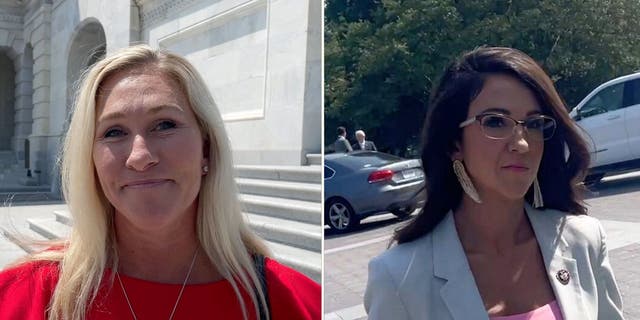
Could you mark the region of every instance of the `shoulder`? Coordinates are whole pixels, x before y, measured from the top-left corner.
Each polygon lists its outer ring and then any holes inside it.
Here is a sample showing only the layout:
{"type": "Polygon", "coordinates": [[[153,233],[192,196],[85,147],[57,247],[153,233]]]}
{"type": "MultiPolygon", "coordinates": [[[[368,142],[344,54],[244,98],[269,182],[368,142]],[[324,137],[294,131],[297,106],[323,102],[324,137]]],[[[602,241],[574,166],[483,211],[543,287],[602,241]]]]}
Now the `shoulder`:
{"type": "Polygon", "coordinates": [[[47,307],[58,280],[59,266],[58,262],[42,261],[29,262],[4,270],[0,274],[0,319],[13,319],[16,315],[24,316],[29,315],[42,314],[47,307]]]}
{"type": "Polygon", "coordinates": [[[591,216],[585,215],[578,215],[552,209],[547,209],[537,212],[537,216],[545,220],[548,224],[552,225],[569,245],[581,245],[600,246],[604,233],[602,226],[599,220],[591,216]]]}
{"type": "Polygon", "coordinates": [[[546,209],[544,210],[533,210],[530,216],[536,225],[536,236],[544,242],[551,244],[557,244],[569,251],[574,258],[582,257],[590,261],[595,266],[602,258],[606,251],[606,234],[599,220],[593,217],[586,215],[577,215],[553,209],[546,209]]]}
{"type": "Polygon", "coordinates": [[[410,312],[415,311],[417,306],[427,304],[429,300],[429,294],[430,282],[433,278],[433,266],[432,259],[433,253],[431,233],[413,241],[395,246],[376,257],[369,262],[368,277],[364,298],[364,306],[371,319],[408,319],[410,312]],[[415,298],[419,300],[416,304],[415,298]]]}
{"type": "Polygon", "coordinates": [[[0,272],[0,288],[6,288],[10,286],[23,285],[29,282],[46,283],[53,282],[57,282],[59,271],[59,263],[51,261],[32,261],[8,268],[0,272]]]}
{"type": "Polygon", "coordinates": [[[432,264],[427,261],[431,259],[433,250],[432,243],[432,232],[413,241],[397,245],[391,248],[373,259],[369,263],[369,277],[370,281],[380,277],[390,277],[395,286],[399,286],[401,279],[415,271],[426,272],[432,269],[432,264]]]}
{"type": "Polygon", "coordinates": [[[301,273],[272,259],[268,258],[265,261],[266,280],[269,294],[269,303],[272,311],[273,319],[321,319],[321,290],[320,285],[301,273]]]}

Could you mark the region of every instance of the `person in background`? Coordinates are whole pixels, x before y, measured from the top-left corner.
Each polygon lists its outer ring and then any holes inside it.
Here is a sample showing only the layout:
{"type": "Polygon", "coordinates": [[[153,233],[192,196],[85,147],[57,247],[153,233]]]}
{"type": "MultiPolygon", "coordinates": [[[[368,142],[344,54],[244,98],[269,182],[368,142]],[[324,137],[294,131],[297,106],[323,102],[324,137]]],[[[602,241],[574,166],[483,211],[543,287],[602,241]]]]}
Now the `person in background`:
{"type": "Polygon", "coordinates": [[[589,216],[581,197],[582,181],[590,162],[588,149],[549,77],[531,57],[516,49],[496,47],[481,47],[463,55],[449,66],[432,92],[424,128],[421,159],[425,175],[427,201],[420,213],[394,234],[393,241],[396,245],[371,261],[364,303],[370,319],[481,320],[567,320],[582,319],[615,320],[623,319],[621,298],[609,260],[605,233],[599,221],[589,216]]]}
{"type": "Polygon", "coordinates": [[[353,150],[349,142],[346,138],[347,132],[345,128],[341,126],[337,128],[337,132],[338,136],[335,142],[334,143],[334,151],[337,153],[341,153],[352,152],[353,150]]]}
{"type": "Polygon", "coordinates": [[[64,197],[74,221],[70,238],[42,252],[33,254],[0,273],[0,319],[96,320],[110,319],[321,319],[321,287],[306,276],[273,260],[264,241],[255,235],[245,222],[238,199],[229,143],[221,116],[202,78],[187,60],[171,53],[141,45],[124,49],[96,63],[84,76],[63,146],[61,166],[64,197]]]}
{"type": "Polygon", "coordinates": [[[360,150],[377,151],[377,149],[375,145],[372,141],[365,140],[365,134],[363,130],[356,130],[355,135],[357,142],[352,145],[352,149],[355,151],[360,150]]]}

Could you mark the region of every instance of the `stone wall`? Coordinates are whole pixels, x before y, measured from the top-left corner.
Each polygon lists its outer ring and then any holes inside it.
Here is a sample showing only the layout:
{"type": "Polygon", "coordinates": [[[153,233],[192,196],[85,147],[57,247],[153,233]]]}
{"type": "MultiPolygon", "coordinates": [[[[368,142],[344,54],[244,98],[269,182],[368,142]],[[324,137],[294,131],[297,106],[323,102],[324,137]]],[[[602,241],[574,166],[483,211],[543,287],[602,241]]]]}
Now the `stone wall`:
{"type": "Polygon", "coordinates": [[[308,1],[292,0],[269,1],[265,0],[229,0],[225,1],[148,1],[142,5],[142,41],[185,55],[198,68],[210,88],[225,121],[234,152],[235,162],[239,164],[303,164],[305,153],[320,152],[321,95],[320,18],[321,10],[319,1],[312,7],[308,1]]]}
{"type": "Polygon", "coordinates": [[[56,160],[76,89],[76,82],[96,48],[107,53],[140,42],[167,49],[183,55],[195,65],[204,77],[223,115],[238,164],[302,164],[306,153],[319,153],[321,144],[321,1],[277,0],[29,0],[8,7],[0,5],[0,50],[8,56],[15,69],[14,92],[14,117],[11,147],[19,159],[24,159],[24,140],[30,139],[30,165],[40,183],[52,185],[53,191],[58,191],[56,160]]]}

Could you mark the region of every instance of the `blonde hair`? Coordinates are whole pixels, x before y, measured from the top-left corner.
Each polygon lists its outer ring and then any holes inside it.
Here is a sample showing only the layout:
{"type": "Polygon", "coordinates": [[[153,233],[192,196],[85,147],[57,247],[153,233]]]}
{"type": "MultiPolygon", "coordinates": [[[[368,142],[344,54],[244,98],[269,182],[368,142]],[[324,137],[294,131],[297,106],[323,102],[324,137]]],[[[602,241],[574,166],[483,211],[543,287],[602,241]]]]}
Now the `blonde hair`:
{"type": "Polygon", "coordinates": [[[95,132],[96,97],[104,80],[118,71],[150,66],[175,80],[184,91],[198,122],[203,138],[209,147],[209,163],[210,173],[203,178],[199,194],[196,232],[201,246],[208,257],[224,278],[230,282],[240,303],[245,318],[249,316],[240,289],[244,289],[251,297],[257,317],[259,318],[259,301],[267,315],[266,298],[252,258],[253,254],[269,255],[269,251],[261,239],[254,235],[244,221],[234,178],[230,146],[220,114],[203,80],[194,68],[186,59],[162,50],[157,50],[145,45],[138,45],[124,49],[98,62],[85,74],[74,107],[69,129],[65,138],[61,156],[62,189],[74,222],[69,240],[62,251],[48,251],[33,256],[30,260],[47,260],[60,261],[60,276],[50,304],[48,320],[64,319],[83,320],[89,307],[95,299],[106,268],[118,269],[118,255],[113,220],[114,210],[102,191],[93,164],[92,151],[95,132]]]}

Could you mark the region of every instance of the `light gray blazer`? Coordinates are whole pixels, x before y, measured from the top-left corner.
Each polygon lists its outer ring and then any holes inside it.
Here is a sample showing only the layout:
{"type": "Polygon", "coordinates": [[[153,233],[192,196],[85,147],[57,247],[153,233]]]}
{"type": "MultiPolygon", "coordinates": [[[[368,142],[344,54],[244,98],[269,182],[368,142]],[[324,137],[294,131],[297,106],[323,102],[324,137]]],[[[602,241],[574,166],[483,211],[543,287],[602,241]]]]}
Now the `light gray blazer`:
{"type": "MultiPolygon", "coordinates": [[[[405,319],[422,320],[487,320],[488,316],[458,236],[454,223],[453,212],[449,213],[431,233],[411,242],[396,246],[370,261],[368,282],[364,299],[365,308],[371,320],[386,319],[401,320],[405,319]]],[[[621,297],[611,269],[605,242],[606,238],[602,227],[597,219],[587,216],[570,215],[554,210],[536,210],[526,204],[526,211],[534,231],[542,254],[549,279],[565,320],[614,320],[623,319],[621,297]],[[570,278],[568,284],[564,285],[556,278],[557,272],[564,269],[569,272],[570,278]]]]}

